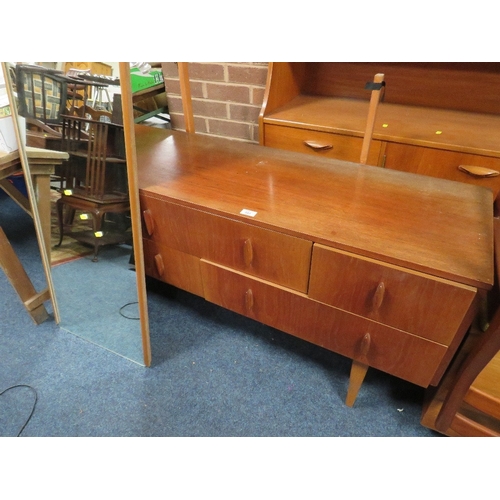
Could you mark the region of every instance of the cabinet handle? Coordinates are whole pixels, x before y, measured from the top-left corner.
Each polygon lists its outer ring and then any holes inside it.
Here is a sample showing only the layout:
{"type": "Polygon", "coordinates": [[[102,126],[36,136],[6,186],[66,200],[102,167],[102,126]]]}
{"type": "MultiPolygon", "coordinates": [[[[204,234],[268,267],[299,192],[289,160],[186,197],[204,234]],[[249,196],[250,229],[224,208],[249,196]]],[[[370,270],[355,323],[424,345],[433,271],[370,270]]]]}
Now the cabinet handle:
{"type": "Polygon", "coordinates": [[[245,293],[245,305],[247,313],[253,313],[253,309],[254,303],[253,293],[251,289],[248,289],[245,293]]]}
{"type": "Polygon", "coordinates": [[[371,342],[371,337],[369,333],[366,333],[361,341],[360,352],[360,356],[365,357],[368,353],[370,348],[371,342]]]}
{"type": "Polygon", "coordinates": [[[490,177],[499,176],[500,172],[488,168],[471,165],[458,165],[458,169],[474,177],[479,177],[481,178],[486,177],[490,177]]]}
{"type": "Polygon", "coordinates": [[[147,209],[143,211],[143,217],[145,222],[146,230],[149,236],[153,234],[155,226],[154,224],[154,220],[151,211],[147,209]]]}
{"type": "Polygon", "coordinates": [[[373,305],[373,312],[374,312],[378,311],[382,304],[384,299],[385,293],[385,286],[384,282],[381,281],[378,285],[374,293],[372,307],[373,305]]]}
{"type": "Polygon", "coordinates": [[[253,250],[252,243],[250,239],[246,239],[244,243],[243,250],[243,252],[244,262],[247,267],[251,266],[253,259],[253,250]]]}
{"type": "Polygon", "coordinates": [[[328,150],[333,148],[333,145],[325,143],[321,143],[317,141],[306,141],[308,140],[304,141],[304,144],[314,150],[319,151],[324,150],[328,150]]]}
{"type": "Polygon", "coordinates": [[[157,254],[154,258],[157,271],[159,276],[163,276],[165,270],[163,260],[161,254],[157,254]]]}

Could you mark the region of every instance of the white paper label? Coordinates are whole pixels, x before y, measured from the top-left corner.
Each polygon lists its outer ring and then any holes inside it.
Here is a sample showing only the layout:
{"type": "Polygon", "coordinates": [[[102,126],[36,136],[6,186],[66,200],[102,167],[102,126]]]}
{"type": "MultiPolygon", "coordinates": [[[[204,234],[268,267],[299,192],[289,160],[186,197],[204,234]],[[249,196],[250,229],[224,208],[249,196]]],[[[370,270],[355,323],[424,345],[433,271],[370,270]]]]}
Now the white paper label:
{"type": "Polygon", "coordinates": [[[257,212],[250,210],[246,209],[242,209],[244,210],[241,210],[240,214],[245,215],[252,217],[254,217],[257,213],[257,212]]]}

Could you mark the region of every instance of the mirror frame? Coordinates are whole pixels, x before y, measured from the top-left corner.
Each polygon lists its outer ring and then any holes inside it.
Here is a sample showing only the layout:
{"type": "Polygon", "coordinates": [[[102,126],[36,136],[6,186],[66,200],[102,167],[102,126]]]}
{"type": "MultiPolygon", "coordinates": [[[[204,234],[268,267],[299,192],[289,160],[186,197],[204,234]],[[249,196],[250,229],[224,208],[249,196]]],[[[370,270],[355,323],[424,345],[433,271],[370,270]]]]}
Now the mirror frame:
{"type": "Polygon", "coordinates": [[[39,215],[35,192],[32,178],[30,174],[28,159],[24,140],[23,140],[19,124],[19,118],[16,99],[9,74],[8,66],[6,62],[2,62],[2,70],[4,74],[6,88],[10,106],[14,129],[18,146],[18,150],[23,173],[27,190],[31,211],[31,215],[34,221],[35,228],[38,244],[45,276],[52,306],[55,322],[59,325],[60,317],[52,277],[49,257],[45,243],[40,217],[39,215]]]}
{"type": "Polygon", "coordinates": [[[143,350],[143,358],[145,366],[150,367],[152,358],[149,329],[149,320],[147,304],[147,295],[145,278],[144,255],[142,237],[142,228],[139,197],[138,174],[138,169],[135,136],[135,127],[130,72],[130,62],[119,62],[119,69],[125,144],[129,191],[131,223],[132,227],[134,260],[135,266],[141,335],[143,350]]]}

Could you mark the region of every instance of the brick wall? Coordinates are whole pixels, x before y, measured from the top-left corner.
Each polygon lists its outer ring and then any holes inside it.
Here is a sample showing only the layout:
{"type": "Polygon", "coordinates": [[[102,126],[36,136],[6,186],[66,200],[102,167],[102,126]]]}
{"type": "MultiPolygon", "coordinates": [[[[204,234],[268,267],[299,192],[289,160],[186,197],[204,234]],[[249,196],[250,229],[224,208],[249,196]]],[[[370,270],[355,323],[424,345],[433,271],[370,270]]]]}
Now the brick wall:
{"type": "MultiPolygon", "coordinates": [[[[224,137],[247,142],[259,143],[258,125],[258,117],[262,106],[267,75],[268,63],[201,63],[193,62],[188,64],[191,89],[193,113],[196,133],[224,137]]],[[[167,94],[167,100],[173,129],[185,130],[180,91],[178,68],[176,63],[162,63],[162,66],[167,94]]]]}

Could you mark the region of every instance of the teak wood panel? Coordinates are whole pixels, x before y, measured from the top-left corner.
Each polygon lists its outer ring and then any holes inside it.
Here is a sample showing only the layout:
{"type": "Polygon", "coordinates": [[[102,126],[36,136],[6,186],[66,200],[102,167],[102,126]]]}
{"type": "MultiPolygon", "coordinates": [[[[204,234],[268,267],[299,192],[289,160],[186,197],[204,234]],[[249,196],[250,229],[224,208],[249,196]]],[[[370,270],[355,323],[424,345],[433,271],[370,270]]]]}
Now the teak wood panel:
{"type": "MultiPolygon", "coordinates": [[[[360,158],[363,139],[361,138],[344,135],[337,135],[316,131],[265,124],[265,145],[269,147],[273,147],[302,153],[311,154],[321,157],[330,158],[335,158],[347,161],[355,162],[359,162],[360,158]]],[[[381,141],[372,141],[367,162],[370,166],[378,164],[381,147],[381,141]]]]}
{"type": "Polygon", "coordinates": [[[313,251],[309,296],[316,300],[446,345],[450,344],[457,332],[476,295],[476,289],[383,263],[319,245],[315,245],[313,251]]]}
{"type": "Polygon", "coordinates": [[[267,107],[269,111],[283,104],[285,99],[300,93],[312,95],[344,97],[368,100],[370,94],[365,88],[366,83],[372,81],[375,74],[384,73],[386,84],[384,101],[390,103],[450,109],[481,113],[500,113],[500,98],[497,90],[500,84],[500,63],[493,62],[475,63],[459,62],[415,63],[401,62],[395,63],[377,62],[275,62],[270,64],[268,83],[270,89],[267,107]],[[279,92],[280,88],[284,89],[283,95],[279,92]]]}
{"type": "Polygon", "coordinates": [[[173,249],[228,266],[299,291],[307,292],[312,247],[312,243],[306,240],[262,228],[246,223],[229,219],[146,196],[141,196],[141,207],[145,221],[146,232],[156,241],[173,249]]]}
{"type": "Polygon", "coordinates": [[[201,265],[205,298],[209,301],[320,346],[424,387],[428,386],[446,351],[444,346],[318,302],[310,299],[304,295],[202,260],[201,265]],[[368,333],[372,339],[367,353],[363,355],[363,340],[368,333]]]}
{"type": "MultiPolygon", "coordinates": [[[[229,218],[256,227],[264,228],[422,272],[485,289],[491,288],[493,275],[493,197],[489,190],[464,184],[365,165],[317,158],[292,152],[198,135],[158,129],[137,125],[136,131],[140,189],[142,194],[191,208],[202,208],[204,212],[229,218]],[[257,215],[250,217],[241,214],[243,208],[254,210],[257,215]]],[[[190,228],[183,222],[178,222],[175,239],[186,238],[190,228]]],[[[206,226],[196,225],[198,231],[206,226]]]]}

